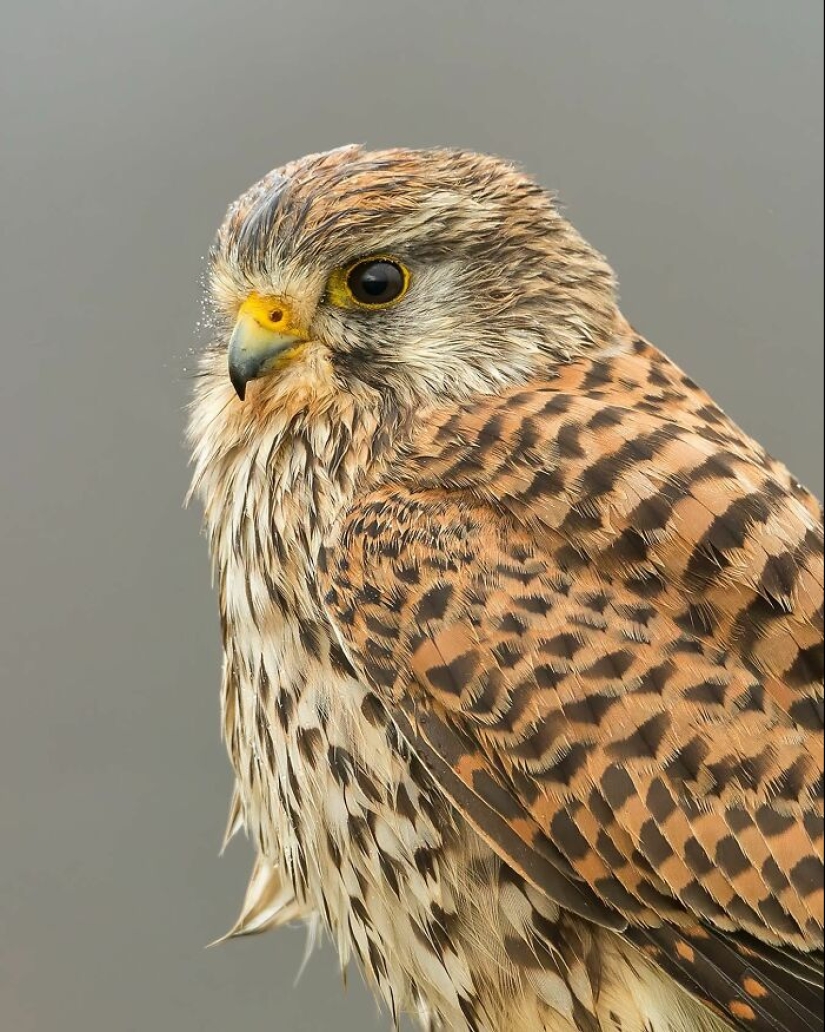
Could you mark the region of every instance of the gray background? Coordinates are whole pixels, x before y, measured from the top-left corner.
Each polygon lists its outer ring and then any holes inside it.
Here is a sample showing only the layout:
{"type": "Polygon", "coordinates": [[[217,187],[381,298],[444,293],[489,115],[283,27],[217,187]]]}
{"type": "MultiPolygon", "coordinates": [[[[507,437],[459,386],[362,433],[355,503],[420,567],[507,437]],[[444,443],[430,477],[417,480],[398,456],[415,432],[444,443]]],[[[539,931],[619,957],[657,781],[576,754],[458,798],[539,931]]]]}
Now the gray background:
{"type": "Polygon", "coordinates": [[[0,834],[0,1028],[11,1032],[386,1029],[356,975],[345,996],[329,950],[315,957],[294,989],[304,941],[299,929],[206,951],[202,947],[231,923],[245,884],[250,849],[237,843],[222,861],[216,857],[231,780],[218,735],[218,633],[198,511],[181,509],[188,476],[181,436],[203,256],[227,203],[255,178],[293,156],[347,142],[462,145],[513,156],[561,194],[574,221],[611,258],[621,275],[625,311],[638,326],[705,383],[736,417],[817,490],[822,488],[821,3],[816,0],[486,2],[109,0],[3,2],[0,12],[2,270],[0,413],[0,834]]]}

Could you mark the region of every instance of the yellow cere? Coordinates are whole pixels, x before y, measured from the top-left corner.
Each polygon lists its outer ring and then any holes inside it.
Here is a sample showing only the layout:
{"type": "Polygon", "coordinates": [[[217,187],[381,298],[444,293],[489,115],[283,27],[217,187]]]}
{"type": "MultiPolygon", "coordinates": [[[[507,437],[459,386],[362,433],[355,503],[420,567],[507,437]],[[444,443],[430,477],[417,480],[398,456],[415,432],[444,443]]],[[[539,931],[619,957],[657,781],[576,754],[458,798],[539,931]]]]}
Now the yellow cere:
{"type": "Polygon", "coordinates": [[[279,333],[294,332],[294,328],[292,324],[292,314],[288,305],[281,299],[274,297],[265,297],[253,292],[242,304],[238,314],[239,318],[246,316],[253,319],[258,325],[264,329],[279,333]]]}

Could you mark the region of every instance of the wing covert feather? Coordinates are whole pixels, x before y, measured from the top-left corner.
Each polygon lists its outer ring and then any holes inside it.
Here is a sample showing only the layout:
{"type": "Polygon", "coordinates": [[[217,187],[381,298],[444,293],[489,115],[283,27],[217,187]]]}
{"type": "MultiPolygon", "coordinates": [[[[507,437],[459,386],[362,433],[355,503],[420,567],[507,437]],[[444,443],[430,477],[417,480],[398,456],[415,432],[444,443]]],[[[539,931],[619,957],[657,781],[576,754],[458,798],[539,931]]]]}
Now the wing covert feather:
{"type": "MultiPolygon", "coordinates": [[[[741,954],[741,936],[784,954],[816,984],[822,979],[807,959],[822,950],[822,527],[814,501],[697,391],[682,390],[678,421],[663,418],[658,406],[604,396],[615,369],[584,389],[573,368],[564,380],[431,414],[399,467],[352,508],[337,546],[324,557],[322,578],[330,617],[363,675],[394,713],[400,728],[455,806],[504,859],[569,910],[624,932],[694,993],[702,986],[711,1002],[742,1028],[785,1029],[781,1014],[743,989],[745,973],[775,971],[765,954],[741,954]],[[741,995],[733,1010],[727,984],[741,995]]],[[[653,361],[641,345],[621,369],[629,395],[653,361]]],[[[678,371],[661,360],[658,390],[673,393],[678,371]]],[[[787,971],[773,979],[771,1000],[787,1000],[787,971]]]]}

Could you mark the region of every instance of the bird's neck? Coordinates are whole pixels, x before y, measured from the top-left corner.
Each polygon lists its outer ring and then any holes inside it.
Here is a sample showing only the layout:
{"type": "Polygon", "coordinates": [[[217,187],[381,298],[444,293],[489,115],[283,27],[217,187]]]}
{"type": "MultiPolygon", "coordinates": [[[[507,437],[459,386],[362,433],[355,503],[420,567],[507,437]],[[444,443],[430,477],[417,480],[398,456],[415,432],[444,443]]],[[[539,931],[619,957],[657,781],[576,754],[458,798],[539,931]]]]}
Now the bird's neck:
{"type": "Polygon", "coordinates": [[[305,412],[252,424],[255,416],[233,406],[221,419],[195,413],[192,422],[195,471],[192,490],[203,503],[206,530],[221,590],[225,619],[259,620],[275,598],[304,612],[318,610],[318,601],[314,596],[314,567],[321,548],[329,543],[342,511],[350,505],[357,491],[390,463],[398,437],[398,416],[384,408],[343,404],[336,409],[310,415],[305,412]],[[208,430],[198,435],[199,421],[208,430]],[[239,605],[245,612],[232,613],[239,605]]]}

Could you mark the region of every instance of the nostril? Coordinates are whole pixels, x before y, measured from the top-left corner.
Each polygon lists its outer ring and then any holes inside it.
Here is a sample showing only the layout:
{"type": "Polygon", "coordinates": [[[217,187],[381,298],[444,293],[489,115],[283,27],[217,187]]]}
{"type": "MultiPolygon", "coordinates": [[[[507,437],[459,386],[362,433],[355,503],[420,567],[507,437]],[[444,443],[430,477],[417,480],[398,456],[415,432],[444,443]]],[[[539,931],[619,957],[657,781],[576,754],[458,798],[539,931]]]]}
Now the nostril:
{"type": "Polygon", "coordinates": [[[283,319],[283,311],[280,309],[274,309],[269,312],[269,321],[275,324],[280,323],[283,319]]]}

